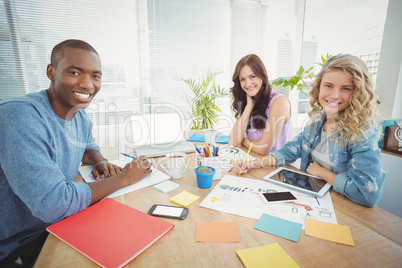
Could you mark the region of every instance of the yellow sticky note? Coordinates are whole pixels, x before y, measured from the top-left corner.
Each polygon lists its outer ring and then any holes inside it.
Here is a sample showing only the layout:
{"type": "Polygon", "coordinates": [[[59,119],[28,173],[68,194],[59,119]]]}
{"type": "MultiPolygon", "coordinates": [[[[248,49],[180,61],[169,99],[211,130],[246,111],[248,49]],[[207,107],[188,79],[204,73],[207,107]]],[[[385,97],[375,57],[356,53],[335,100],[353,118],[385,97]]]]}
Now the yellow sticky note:
{"type": "Polygon", "coordinates": [[[240,239],[240,234],[237,222],[198,222],[197,227],[196,237],[196,241],[201,242],[240,242],[241,238],[240,239]]]}
{"type": "Polygon", "coordinates": [[[349,226],[341,225],[330,223],[315,220],[306,218],[305,223],[305,234],[311,236],[330,241],[348,245],[355,246],[351,231],[349,226]]]}
{"type": "Polygon", "coordinates": [[[192,203],[198,200],[200,197],[190,193],[186,191],[182,191],[182,192],[174,196],[169,199],[170,201],[182,206],[186,207],[192,203]]]}
{"type": "Polygon", "coordinates": [[[296,263],[278,243],[274,243],[272,244],[240,250],[237,250],[236,252],[243,263],[247,268],[254,268],[277,267],[300,267],[296,263]]]}

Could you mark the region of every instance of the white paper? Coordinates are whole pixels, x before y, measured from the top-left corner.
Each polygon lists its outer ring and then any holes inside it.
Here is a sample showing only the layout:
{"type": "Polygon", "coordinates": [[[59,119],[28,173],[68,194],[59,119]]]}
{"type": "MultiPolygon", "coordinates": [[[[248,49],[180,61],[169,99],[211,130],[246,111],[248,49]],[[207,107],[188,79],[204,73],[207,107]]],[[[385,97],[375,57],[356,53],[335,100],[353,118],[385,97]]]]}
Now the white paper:
{"type": "MultiPolygon", "coordinates": [[[[152,173],[143,179],[136,183],[126,187],[122,188],[111,194],[107,197],[114,197],[128,193],[134,191],[147,187],[151,186],[170,179],[171,177],[165,174],[153,167],[152,168],[152,173]]],[[[94,182],[96,181],[92,174],[93,166],[79,166],[79,172],[84,181],[88,183],[94,182]]],[[[112,161],[110,162],[114,164],[123,167],[128,163],[132,161],[132,159],[128,159],[124,160],[120,160],[112,161]]],[[[101,179],[104,179],[103,175],[100,175],[101,179]]]]}
{"type": "Polygon", "coordinates": [[[225,175],[203,201],[199,206],[232,214],[259,220],[263,213],[287,220],[303,224],[303,230],[304,228],[305,217],[326,222],[337,224],[337,221],[330,194],[328,193],[322,198],[317,198],[270,183],[262,180],[250,179],[228,175],[225,175]],[[298,199],[290,202],[270,203],[264,203],[260,197],[261,193],[266,192],[273,192],[271,191],[284,192],[289,191],[298,199]]]}
{"type": "MultiPolygon", "coordinates": [[[[231,169],[238,160],[242,160],[242,162],[247,154],[248,153],[239,148],[228,146],[224,146],[226,147],[219,147],[218,156],[219,154],[220,159],[221,171],[227,171],[231,169]]],[[[255,159],[252,155],[248,155],[247,160],[248,161],[255,159]]]]}

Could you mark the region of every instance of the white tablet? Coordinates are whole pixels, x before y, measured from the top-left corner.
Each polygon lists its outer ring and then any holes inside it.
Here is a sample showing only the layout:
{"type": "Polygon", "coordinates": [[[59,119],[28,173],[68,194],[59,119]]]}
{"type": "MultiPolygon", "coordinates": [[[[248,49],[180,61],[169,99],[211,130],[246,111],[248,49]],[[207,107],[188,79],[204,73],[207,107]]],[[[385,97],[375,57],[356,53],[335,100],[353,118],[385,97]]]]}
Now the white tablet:
{"type": "Polygon", "coordinates": [[[300,192],[318,197],[322,197],[328,192],[331,187],[331,185],[321,178],[311,175],[282,167],[279,168],[263,177],[263,180],[277,184],[300,192]]]}

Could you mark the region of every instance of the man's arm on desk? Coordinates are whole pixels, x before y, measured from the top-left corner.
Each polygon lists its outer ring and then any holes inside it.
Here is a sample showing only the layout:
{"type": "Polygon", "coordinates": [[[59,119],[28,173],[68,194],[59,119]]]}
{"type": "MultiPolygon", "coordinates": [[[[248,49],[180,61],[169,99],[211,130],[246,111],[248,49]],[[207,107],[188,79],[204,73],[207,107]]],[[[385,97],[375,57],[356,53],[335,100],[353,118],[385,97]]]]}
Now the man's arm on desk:
{"type": "Polygon", "coordinates": [[[91,205],[112,193],[122,188],[135,183],[139,181],[151,173],[151,165],[147,159],[142,155],[126,165],[122,170],[113,164],[108,163],[107,159],[104,158],[98,150],[88,150],[84,155],[82,161],[93,166],[97,173],[93,173],[98,180],[95,182],[88,184],[91,191],[91,205]],[[105,179],[99,181],[99,174],[103,174],[105,175],[105,179]]]}

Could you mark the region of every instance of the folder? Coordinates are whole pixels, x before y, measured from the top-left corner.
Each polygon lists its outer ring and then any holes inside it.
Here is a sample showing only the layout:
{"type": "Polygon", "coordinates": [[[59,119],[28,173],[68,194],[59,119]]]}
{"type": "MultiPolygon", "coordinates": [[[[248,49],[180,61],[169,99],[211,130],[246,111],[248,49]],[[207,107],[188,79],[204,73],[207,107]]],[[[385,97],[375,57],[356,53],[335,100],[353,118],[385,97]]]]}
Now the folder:
{"type": "Polygon", "coordinates": [[[118,267],[122,267],[139,255],[174,227],[174,225],[159,218],[154,217],[118,202],[110,198],[106,198],[101,201],[78,213],[52,225],[47,227],[47,231],[54,235],[100,266],[109,268],[118,267]]]}

